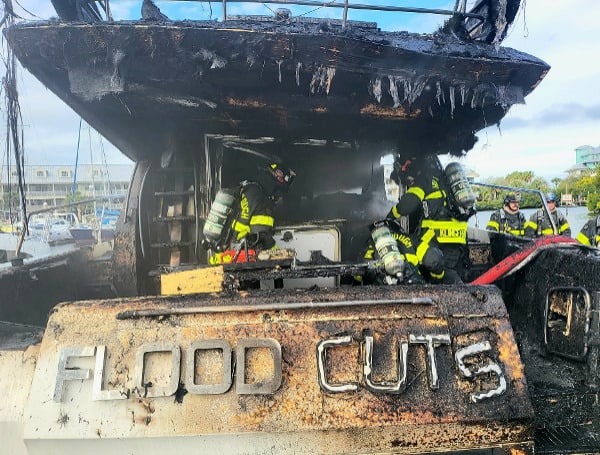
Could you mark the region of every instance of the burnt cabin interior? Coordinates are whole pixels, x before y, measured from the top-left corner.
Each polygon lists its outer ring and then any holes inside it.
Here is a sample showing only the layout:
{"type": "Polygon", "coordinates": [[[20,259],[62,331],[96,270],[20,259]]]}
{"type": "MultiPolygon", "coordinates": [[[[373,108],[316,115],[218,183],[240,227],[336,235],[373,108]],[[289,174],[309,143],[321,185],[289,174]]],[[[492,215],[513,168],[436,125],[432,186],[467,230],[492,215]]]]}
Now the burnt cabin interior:
{"type": "Polygon", "coordinates": [[[126,295],[157,292],[153,283],[161,267],[177,264],[182,266],[206,263],[206,252],[199,247],[203,222],[218,188],[237,186],[241,180],[252,179],[262,154],[274,155],[298,174],[288,194],[276,207],[277,226],[334,220],[341,231],[341,261],[355,261],[369,234],[366,225],[384,217],[394,202],[385,200],[381,157],[391,153],[414,156],[434,153],[461,156],[474,146],[477,131],[500,122],[512,104],[521,103],[549,69],[545,62],[509,48],[490,46],[493,34],[480,41],[472,38],[460,39],[452,29],[428,36],[398,32],[381,32],[375,23],[349,22],[344,29],[339,21],[302,19],[277,23],[273,18],[233,17],[221,23],[213,21],[129,21],[65,22],[59,27],[42,24],[22,24],[4,30],[8,40],[25,67],[127,156],[137,163],[127,206],[126,223],[120,226],[114,255],[117,280],[129,275],[126,295]]]}

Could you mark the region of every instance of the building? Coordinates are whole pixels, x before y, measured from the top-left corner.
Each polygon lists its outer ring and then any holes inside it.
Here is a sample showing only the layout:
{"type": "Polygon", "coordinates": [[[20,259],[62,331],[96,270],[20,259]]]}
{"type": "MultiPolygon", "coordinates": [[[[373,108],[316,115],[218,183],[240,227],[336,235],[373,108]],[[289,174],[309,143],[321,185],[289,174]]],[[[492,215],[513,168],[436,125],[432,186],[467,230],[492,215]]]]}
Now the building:
{"type": "Polygon", "coordinates": [[[582,176],[584,172],[589,171],[589,168],[583,164],[575,164],[565,171],[569,176],[570,177],[574,177],[578,178],[582,176]]]}
{"type": "MultiPolygon", "coordinates": [[[[28,210],[39,208],[46,204],[50,206],[57,206],[69,201],[75,184],[75,191],[81,199],[108,196],[117,198],[126,196],[134,167],[134,164],[86,165],[78,165],[76,174],[73,165],[43,165],[24,165],[24,171],[25,193],[28,210]]],[[[18,197],[18,177],[16,165],[0,169],[0,205],[8,208],[8,197],[18,197]]]]}
{"type": "Polygon", "coordinates": [[[600,147],[595,147],[588,145],[578,146],[575,150],[576,154],[576,164],[585,166],[590,169],[594,168],[600,164],[600,147]]]}

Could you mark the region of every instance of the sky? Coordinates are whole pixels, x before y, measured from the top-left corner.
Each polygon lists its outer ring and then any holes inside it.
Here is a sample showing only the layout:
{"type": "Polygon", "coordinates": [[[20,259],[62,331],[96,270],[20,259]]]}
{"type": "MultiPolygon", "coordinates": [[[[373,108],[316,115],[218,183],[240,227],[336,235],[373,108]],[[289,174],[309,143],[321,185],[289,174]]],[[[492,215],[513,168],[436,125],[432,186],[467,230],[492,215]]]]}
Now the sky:
{"type": "MultiPolygon", "coordinates": [[[[547,62],[552,67],[545,79],[525,100],[525,104],[512,106],[499,128],[495,125],[479,132],[477,145],[461,160],[464,166],[477,172],[481,179],[503,176],[515,170],[530,170],[549,181],[555,177],[564,178],[566,170],[575,164],[575,148],[582,145],[600,146],[600,24],[600,0],[522,0],[524,6],[502,45],[531,54],[547,62]]],[[[18,76],[19,93],[25,133],[24,147],[26,164],[73,164],[78,145],[79,117],[67,106],[23,69],[18,76]]],[[[100,162],[103,154],[107,162],[116,164],[129,163],[127,158],[83,122],[79,147],[79,163],[100,162]]],[[[206,4],[184,2],[158,3],[164,13],[175,19],[178,14],[200,19],[211,13],[206,4]]],[[[115,19],[138,18],[141,1],[112,0],[111,6],[115,19]]],[[[48,18],[55,15],[49,0],[20,0],[19,4],[36,13],[39,18],[48,18]]],[[[454,0],[428,0],[427,7],[452,7],[454,0]]],[[[269,14],[264,5],[256,4],[246,13],[269,14]]],[[[402,5],[425,6],[422,1],[403,1],[402,5]]],[[[234,3],[228,9],[229,14],[243,11],[234,11],[241,6],[234,3]]],[[[219,17],[220,11],[213,1],[213,17],[219,17]]],[[[423,15],[408,15],[423,22],[423,15]]],[[[406,23],[401,28],[411,30],[412,24],[406,23]]],[[[399,4],[392,0],[387,0],[386,4],[399,4]]],[[[0,146],[5,147],[3,137],[0,146]]],[[[369,17],[359,19],[377,20],[369,17]]]]}

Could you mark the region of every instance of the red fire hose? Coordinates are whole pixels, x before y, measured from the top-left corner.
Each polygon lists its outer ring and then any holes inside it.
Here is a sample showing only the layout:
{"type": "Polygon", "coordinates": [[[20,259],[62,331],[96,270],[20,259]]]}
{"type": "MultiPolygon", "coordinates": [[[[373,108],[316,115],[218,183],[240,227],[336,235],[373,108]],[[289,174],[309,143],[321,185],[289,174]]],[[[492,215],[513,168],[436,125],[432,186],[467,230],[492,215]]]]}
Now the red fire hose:
{"type": "Polygon", "coordinates": [[[542,236],[529,245],[510,255],[491,268],[486,272],[471,282],[472,285],[479,285],[490,284],[507,275],[521,264],[531,259],[540,252],[549,247],[557,247],[561,245],[570,245],[578,241],[569,237],[554,235],[556,236],[542,236]]]}

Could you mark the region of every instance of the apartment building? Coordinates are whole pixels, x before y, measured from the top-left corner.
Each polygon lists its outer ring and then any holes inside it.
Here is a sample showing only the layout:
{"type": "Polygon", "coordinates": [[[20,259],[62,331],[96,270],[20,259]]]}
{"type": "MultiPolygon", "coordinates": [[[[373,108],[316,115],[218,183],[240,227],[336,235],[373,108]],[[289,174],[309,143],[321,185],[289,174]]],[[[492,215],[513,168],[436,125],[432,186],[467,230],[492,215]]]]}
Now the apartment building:
{"type": "MultiPolygon", "coordinates": [[[[87,164],[79,165],[76,170],[73,165],[24,165],[24,176],[27,209],[34,209],[44,205],[53,206],[67,203],[75,187],[75,191],[81,198],[89,198],[107,196],[115,197],[126,196],[134,167],[134,163],[126,164],[91,165],[87,164]]],[[[16,166],[0,168],[0,204],[6,209],[9,197],[18,197],[18,175],[16,166]]]]}
{"type": "Polygon", "coordinates": [[[600,147],[594,147],[590,145],[583,145],[575,148],[576,156],[576,165],[582,165],[590,169],[594,168],[600,164],[600,147]]]}

